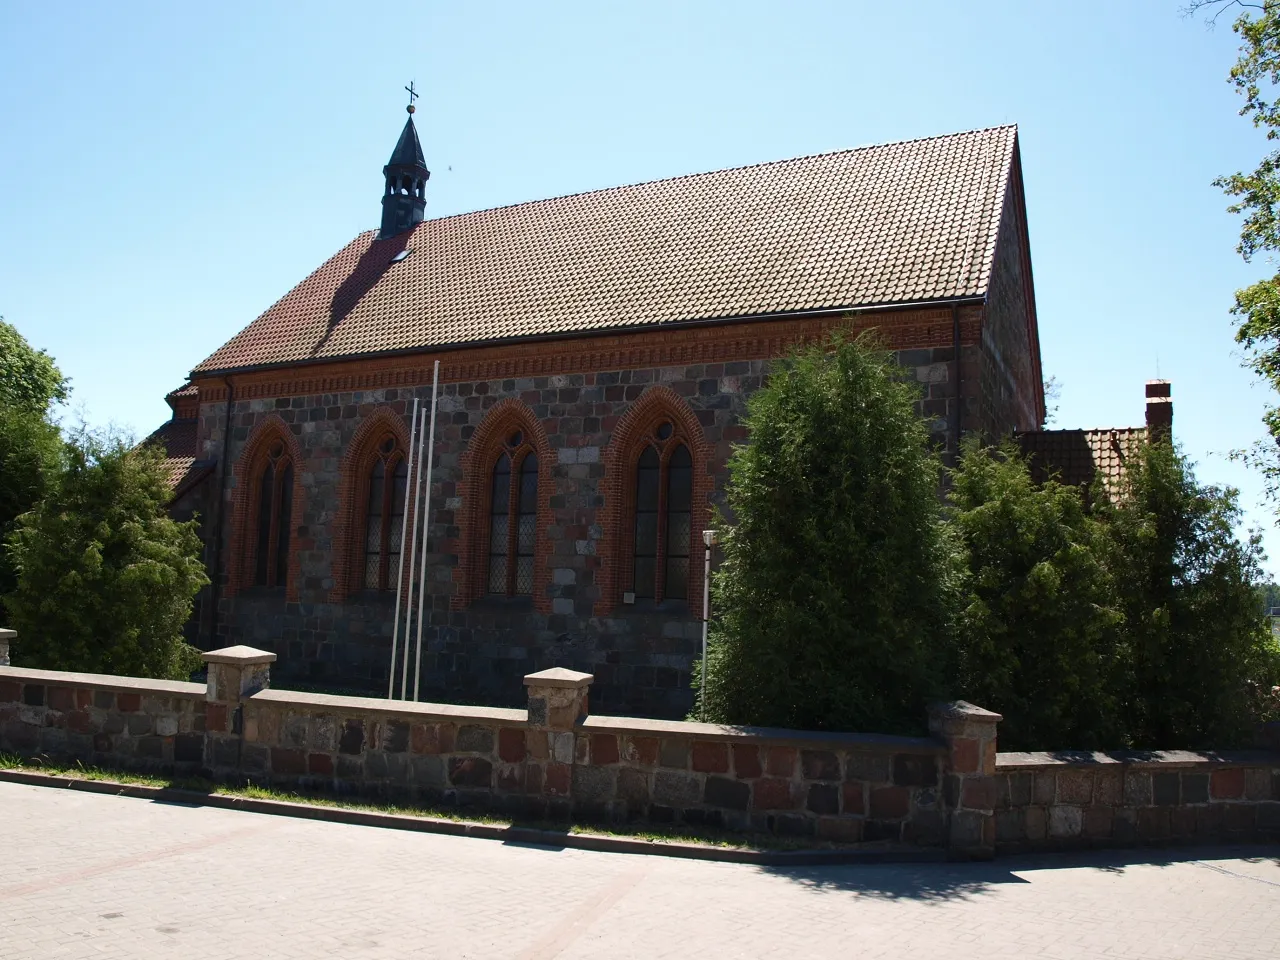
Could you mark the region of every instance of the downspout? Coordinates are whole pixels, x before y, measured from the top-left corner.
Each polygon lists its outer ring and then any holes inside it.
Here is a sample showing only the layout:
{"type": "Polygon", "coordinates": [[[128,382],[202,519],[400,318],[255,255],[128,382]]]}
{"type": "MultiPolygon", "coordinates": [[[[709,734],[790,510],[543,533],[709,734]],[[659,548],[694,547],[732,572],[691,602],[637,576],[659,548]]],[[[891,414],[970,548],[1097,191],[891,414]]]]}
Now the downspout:
{"type": "Polygon", "coordinates": [[[230,437],[232,432],[231,416],[233,400],[232,386],[229,376],[223,376],[223,382],[227,390],[227,396],[224,414],[224,436],[222,454],[220,458],[216,504],[216,521],[214,525],[213,560],[211,571],[211,609],[209,621],[209,640],[212,645],[216,641],[219,603],[220,599],[222,542],[225,534],[222,523],[225,510],[225,498],[227,467],[230,437]]]}
{"type": "Polygon", "coordinates": [[[953,332],[953,363],[954,405],[952,413],[953,449],[953,466],[959,463],[962,422],[962,404],[963,400],[961,366],[961,346],[959,304],[953,304],[951,308],[953,332]]]}

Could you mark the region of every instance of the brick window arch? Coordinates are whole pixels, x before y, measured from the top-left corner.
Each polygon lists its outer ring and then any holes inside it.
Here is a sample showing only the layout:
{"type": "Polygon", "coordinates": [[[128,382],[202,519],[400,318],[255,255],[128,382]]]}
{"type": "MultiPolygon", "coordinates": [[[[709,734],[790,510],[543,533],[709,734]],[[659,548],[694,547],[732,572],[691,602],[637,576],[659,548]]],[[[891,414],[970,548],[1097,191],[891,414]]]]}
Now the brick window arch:
{"type": "Polygon", "coordinates": [[[299,479],[302,465],[301,451],[289,428],[278,416],[272,415],[259,424],[251,435],[235,467],[236,486],[233,495],[232,545],[229,563],[228,596],[246,587],[284,588],[287,600],[297,600],[298,552],[303,545],[304,492],[299,479]]]}
{"type": "Polygon", "coordinates": [[[456,588],[452,604],[456,610],[484,596],[532,596],[535,610],[550,612],[550,601],[546,595],[549,578],[550,543],[546,531],[552,520],[550,502],[554,481],[555,456],[537,419],[527,405],[509,398],[494,405],[473,434],[461,459],[458,564],[453,574],[456,588]]]}
{"type": "Polygon", "coordinates": [[[701,534],[709,519],[709,498],[714,486],[709,470],[711,450],[696,415],[684,399],[665,386],[650,387],[619,421],[605,453],[606,475],[601,487],[604,498],[602,513],[605,536],[599,545],[601,597],[596,606],[596,615],[606,615],[622,602],[624,593],[634,593],[638,599],[691,601],[701,595],[703,576],[701,534]]]}
{"type": "MultiPolygon", "coordinates": [[[[401,551],[408,548],[400,542],[406,509],[412,525],[414,509],[408,474],[410,435],[403,416],[388,405],[380,406],[364,418],[347,445],[340,468],[337,512],[333,527],[333,542],[331,602],[342,602],[361,591],[394,591],[401,551]]],[[[408,575],[408,561],[405,557],[404,576],[408,575]]]]}

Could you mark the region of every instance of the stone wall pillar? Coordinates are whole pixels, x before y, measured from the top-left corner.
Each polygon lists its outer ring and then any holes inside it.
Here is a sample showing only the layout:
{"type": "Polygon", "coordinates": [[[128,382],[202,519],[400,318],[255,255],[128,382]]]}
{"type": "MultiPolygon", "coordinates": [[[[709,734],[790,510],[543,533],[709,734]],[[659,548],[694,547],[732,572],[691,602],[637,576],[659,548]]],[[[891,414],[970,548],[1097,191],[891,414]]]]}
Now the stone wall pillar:
{"type": "Polygon", "coordinates": [[[560,668],[553,668],[524,676],[528,699],[526,787],[529,794],[541,797],[549,815],[567,817],[571,811],[572,780],[576,746],[576,730],[588,713],[588,689],[594,678],[591,674],[560,668]]]}
{"type": "Polygon", "coordinates": [[[997,748],[997,728],[1002,716],[964,701],[934,704],[929,711],[929,732],[944,741],[949,751],[945,763],[944,792],[949,813],[948,838],[948,854],[959,859],[990,859],[995,853],[995,828],[994,811],[998,798],[998,788],[995,776],[997,748]]]}
{"type": "Polygon", "coordinates": [[[239,645],[202,653],[207,666],[205,763],[213,776],[238,776],[241,771],[241,758],[244,735],[244,699],[269,686],[270,664],[277,659],[276,654],[243,645],[239,645]]]}
{"type": "Polygon", "coordinates": [[[0,666],[10,666],[10,643],[16,640],[17,634],[15,630],[4,628],[0,628],[0,666]]]}

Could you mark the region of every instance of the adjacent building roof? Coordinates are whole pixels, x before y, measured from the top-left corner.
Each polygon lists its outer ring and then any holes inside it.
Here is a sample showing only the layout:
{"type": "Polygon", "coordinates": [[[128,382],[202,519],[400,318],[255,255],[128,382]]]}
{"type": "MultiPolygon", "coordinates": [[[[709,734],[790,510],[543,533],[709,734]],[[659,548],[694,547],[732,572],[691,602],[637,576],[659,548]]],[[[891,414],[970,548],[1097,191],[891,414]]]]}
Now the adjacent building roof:
{"type": "Polygon", "coordinates": [[[1140,427],[1029,431],[1015,436],[1030,461],[1033,477],[1038,483],[1052,478],[1069,485],[1088,485],[1099,475],[1108,494],[1114,495],[1122,489],[1126,463],[1147,437],[1147,429],[1140,427]]]}
{"type": "Polygon", "coordinates": [[[1016,156],[1016,127],[1004,126],[638,184],[425,221],[399,236],[377,241],[373,231],[362,233],[197,368],[196,373],[515,338],[654,327],[664,323],[982,296],[987,290],[1005,191],[1016,156]]]}
{"type": "Polygon", "coordinates": [[[159,427],[143,443],[160,445],[165,453],[163,464],[169,486],[175,498],[203,479],[212,469],[211,464],[197,459],[197,419],[172,419],[159,427]]]}

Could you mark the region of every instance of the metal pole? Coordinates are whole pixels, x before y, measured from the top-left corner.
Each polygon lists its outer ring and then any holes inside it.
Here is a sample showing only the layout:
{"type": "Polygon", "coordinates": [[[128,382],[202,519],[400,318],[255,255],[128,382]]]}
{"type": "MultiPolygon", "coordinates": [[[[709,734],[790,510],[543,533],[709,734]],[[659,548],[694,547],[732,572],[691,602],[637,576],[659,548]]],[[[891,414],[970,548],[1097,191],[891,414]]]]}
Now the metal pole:
{"type": "MultiPolygon", "coordinates": [[[[407,680],[407,672],[409,637],[412,621],[413,584],[415,567],[417,538],[419,525],[419,506],[422,475],[422,446],[425,435],[425,422],[423,422],[418,432],[417,467],[413,501],[414,511],[414,520],[411,540],[410,557],[409,591],[406,603],[406,628],[400,699],[405,699],[407,680]]],[[[423,410],[421,420],[425,421],[425,410],[423,410]]]]}
{"type": "Polygon", "coordinates": [[[700,720],[705,720],[706,683],[707,677],[707,660],[709,617],[709,584],[712,546],[716,541],[716,534],[713,529],[703,530],[703,539],[705,547],[702,643],[701,672],[701,681],[699,694],[700,720]]]}
{"type": "MultiPolygon", "coordinates": [[[[408,511],[408,482],[411,478],[414,464],[413,456],[418,416],[418,401],[415,397],[411,423],[411,439],[407,454],[408,468],[406,479],[406,502],[403,517],[397,575],[396,602],[393,623],[393,634],[391,658],[389,673],[388,699],[392,699],[394,687],[394,674],[397,649],[397,639],[403,578],[404,556],[404,543],[407,532],[408,511]]],[[[390,481],[394,484],[394,474],[390,481]]]]}
{"type": "Polygon", "coordinates": [[[424,613],[424,594],[427,570],[428,530],[433,464],[434,430],[436,421],[439,360],[434,363],[430,425],[427,437],[426,496],[423,508],[423,535],[419,595],[419,613],[417,627],[415,670],[414,701],[418,701],[421,669],[422,635],[424,613]]]}

